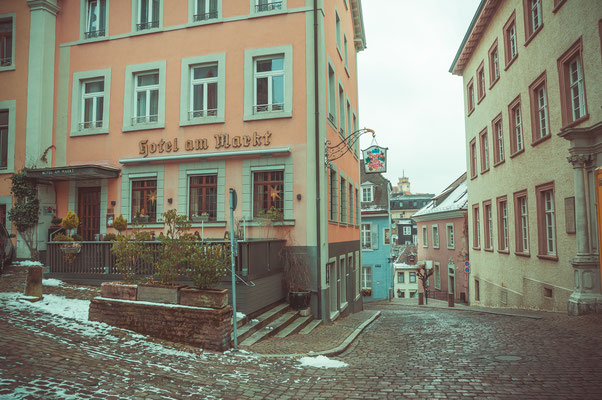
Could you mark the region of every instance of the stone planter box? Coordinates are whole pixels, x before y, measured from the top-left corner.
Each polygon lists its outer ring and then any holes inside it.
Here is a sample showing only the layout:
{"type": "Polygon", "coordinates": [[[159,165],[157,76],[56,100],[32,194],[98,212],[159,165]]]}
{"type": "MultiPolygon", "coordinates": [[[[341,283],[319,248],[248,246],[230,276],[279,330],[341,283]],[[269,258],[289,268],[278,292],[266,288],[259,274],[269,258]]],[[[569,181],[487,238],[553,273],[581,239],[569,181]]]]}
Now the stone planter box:
{"type": "Polygon", "coordinates": [[[179,291],[186,286],[180,285],[161,285],[139,284],[137,290],[137,300],[140,301],[168,304],[179,304],[179,291]]]}
{"type": "Polygon", "coordinates": [[[106,298],[120,299],[129,300],[137,300],[137,285],[133,284],[128,284],[121,282],[103,282],[101,285],[101,297],[106,298]]]}
{"type": "Polygon", "coordinates": [[[212,308],[218,309],[226,307],[228,304],[228,289],[219,290],[221,289],[202,289],[190,287],[187,287],[180,290],[180,300],[179,304],[190,306],[212,308]]]}

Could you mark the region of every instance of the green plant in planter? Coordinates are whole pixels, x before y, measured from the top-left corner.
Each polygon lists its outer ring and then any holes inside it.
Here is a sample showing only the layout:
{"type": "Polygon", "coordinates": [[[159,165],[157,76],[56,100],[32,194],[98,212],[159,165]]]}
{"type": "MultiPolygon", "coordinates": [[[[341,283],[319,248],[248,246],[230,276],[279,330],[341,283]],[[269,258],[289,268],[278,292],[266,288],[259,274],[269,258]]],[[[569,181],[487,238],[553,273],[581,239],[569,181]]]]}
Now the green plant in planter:
{"type": "Polygon", "coordinates": [[[66,243],[60,245],[61,251],[62,251],[64,259],[70,266],[74,261],[81,248],[81,243],[76,243],[74,238],[63,233],[59,233],[53,236],[52,241],[61,242],[70,242],[66,243]]]}
{"type": "Polygon", "coordinates": [[[117,230],[121,236],[123,231],[126,231],[128,227],[127,222],[127,221],[123,216],[121,213],[118,217],[116,217],[113,223],[113,228],[117,230]]]}
{"type": "Polygon", "coordinates": [[[68,212],[66,216],[62,219],[62,223],[61,224],[65,230],[69,233],[73,233],[71,232],[76,229],[79,225],[79,219],[76,213],[75,213],[70,210],[68,210],[68,212]]]}
{"type": "Polygon", "coordinates": [[[39,217],[39,200],[37,196],[36,181],[28,177],[26,171],[22,170],[16,173],[11,176],[11,193],[13,194],[14,202],[8,212],[8,216],[10,220],[15,226],[28,249],[32,258],[36,261],[39,257],[35,242],[35,235],[39,217]]]}
{"type": "Polygon", "coordinates": [[[284,217],[283,215],[283,211],[273,206],[267,210],[263,210],[259,212],[259,218],[268,220],[270,222],[277,222],[282,221],[284,217]]]}
{"type": "Polygon", "coordinates": [[[119,236],[113,233],[108,233],[103,236],[103,241],[116,241],[118,237],[119,236]]]}
{"type": "Polygon", "coordinates": [[[144,241],[150,240],[150,234],[135,228],[130,236],[121,235],[117,235],[116,239],[111,248],[111,252],[115,258],[115,265],[118,271],[123,277],[126,282],[134,282],[137,274],[143,270],[146,265],[150,265],[154,259],[153,249],[144,241]]]}
{"type": "Polygon", "coordinates": [[[156,272],[153,277],[153,281],[161,284],[172,285],[186,266],[188,256],[193,246],[195,239],[194,235],[187,232],[191,225],[186,215],[177,215],[177,210],[172,209],[163,213],[165,225],[167,229],[166,233],[163,237],[159,236],[161,244],[157,256],[156,272]]]}
{"type": "Polygon", "coordinates": [[[228,245],[203,243],[201,244],[193,244],[190,249],[187,258],[188,267],[186,271],[189,279],[193,282],[196,287],[203,289],[209,289],[214,287],[227,272],[230,264],[230,251],[228,245]]]}

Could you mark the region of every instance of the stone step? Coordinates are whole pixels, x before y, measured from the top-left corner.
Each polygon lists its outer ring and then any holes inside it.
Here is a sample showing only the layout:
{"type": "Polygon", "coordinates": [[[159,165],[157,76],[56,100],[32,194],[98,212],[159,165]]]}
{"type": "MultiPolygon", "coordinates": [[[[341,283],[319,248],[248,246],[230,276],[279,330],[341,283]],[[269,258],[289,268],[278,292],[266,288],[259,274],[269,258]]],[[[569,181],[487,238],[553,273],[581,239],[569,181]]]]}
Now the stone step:
{"type": "Polygon", "coordinates": [[[275,337],[280,338],[284,338],[294,333],[298,332],[308,324],[310,323],[313,317],[311,316],[304,317],[300,317],[296,319],[289,325],[276,334],[275,337]]]}
{"type": "Polygon", "coordinates": [[[242,326],[238,327],[237,323],[237,340],[239,344],[258,330],[263,328],[286,312],[288,308],[288,303],[282,303],[270,309],[264,313],[255,318],[249,319],[247,323],[242,326]]]}
{"type": "Polygon", "coordinates": [[[312,321],[299,332],[299,334],[308,334],[315,328],[319,325],[320,325],[322,321],[318,319],[319,320],[314,320],[312,321]]]}
{"type": "Polygon", "coordinates": [[[259,341],[271,336],[275,335],[291,323],[296,319],[298,315],[298,311],[290,311],[280,316],[280,317],[263,328],[258,330],[246,339],[241,342],[241,346],[250,346],[254,344],[259,341]]]}

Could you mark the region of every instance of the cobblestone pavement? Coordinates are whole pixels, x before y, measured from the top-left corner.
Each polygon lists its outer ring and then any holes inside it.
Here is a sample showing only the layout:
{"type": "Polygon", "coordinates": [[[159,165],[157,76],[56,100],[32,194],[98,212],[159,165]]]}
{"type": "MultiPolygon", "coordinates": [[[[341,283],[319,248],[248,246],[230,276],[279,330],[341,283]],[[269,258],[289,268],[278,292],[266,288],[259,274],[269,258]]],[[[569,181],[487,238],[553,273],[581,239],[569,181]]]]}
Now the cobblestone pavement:
{"type": "MultiPolygon", "coordinates": [[[[516,399],[573,398],[602,398],[602,315],[573,318],[561,314],[541,313],[542,320],[462,311],[373,304],[366,308],[382,310],[382,315],[360,335],[347,351],[334,359],[347,363],[347,367],[327,369],[302,366],[298,359],[275,359],[251,353],[211,353],[152,339],[104,325],[53,317],[32,307],[14,306],[15,293],[0,293],[0,399],[28,398],[33,399],[143,399],[186,398],[209,399],[310,399],[459,398],[463,397],[516,399]]],[[[4,290],[2,283],[6,278],[0,276],[0,290],[4,290]]]]}

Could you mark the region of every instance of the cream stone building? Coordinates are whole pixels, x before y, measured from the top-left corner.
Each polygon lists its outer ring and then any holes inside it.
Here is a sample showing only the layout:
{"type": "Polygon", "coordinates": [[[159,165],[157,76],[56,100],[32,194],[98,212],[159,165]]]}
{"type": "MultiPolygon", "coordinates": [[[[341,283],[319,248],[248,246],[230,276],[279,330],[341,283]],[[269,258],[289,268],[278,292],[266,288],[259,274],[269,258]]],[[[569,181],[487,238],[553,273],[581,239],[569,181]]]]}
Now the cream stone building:
{"type": "Polygon", "coordinates": [[[594,0],[571,1],[559,0],[482,0],[450,69],[451,74],[463,76],[468,179],[468,207],[471,273],[469,278],[471,303],[488,306],[545,309],[580,314],[602,309],[599,251],[597,242],[593,171],[602,164],[602,105],[601,75],[602,2],[594,0]]]}

